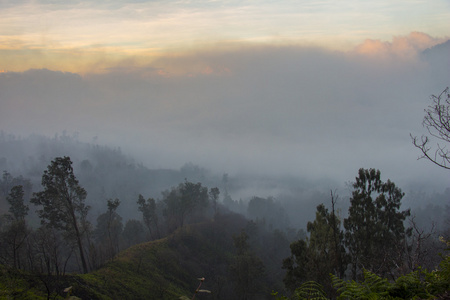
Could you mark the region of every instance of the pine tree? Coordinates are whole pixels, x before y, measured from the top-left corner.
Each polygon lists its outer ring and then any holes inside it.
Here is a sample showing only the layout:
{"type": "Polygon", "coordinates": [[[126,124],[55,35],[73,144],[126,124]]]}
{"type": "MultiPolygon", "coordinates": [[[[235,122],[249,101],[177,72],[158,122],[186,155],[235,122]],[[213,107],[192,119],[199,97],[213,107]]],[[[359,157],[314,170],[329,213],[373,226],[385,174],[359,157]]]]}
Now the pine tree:
{"type": "Polygon", "coordinates": [[[350,253],[351,259],[353,280],[356,280],[358,275],[362,275],[362,269],[367,270],[381,276],[392,275],[393,270],[399,267],[402,263],[402,257],[404,253],[405,239],[408,233],[403,224],[404,220],[410,214],[410,210],[400,211],[401,200],[405,194],[389,180],[386,182],[381,181],[381,174],[379,170],[371,169],[360,169],[356,181],[353,185],[354,190],[350,200],[351,204],[348,216],[344,221],[344,226],[346,230],[345,237],[345,243],[350,253]]]}

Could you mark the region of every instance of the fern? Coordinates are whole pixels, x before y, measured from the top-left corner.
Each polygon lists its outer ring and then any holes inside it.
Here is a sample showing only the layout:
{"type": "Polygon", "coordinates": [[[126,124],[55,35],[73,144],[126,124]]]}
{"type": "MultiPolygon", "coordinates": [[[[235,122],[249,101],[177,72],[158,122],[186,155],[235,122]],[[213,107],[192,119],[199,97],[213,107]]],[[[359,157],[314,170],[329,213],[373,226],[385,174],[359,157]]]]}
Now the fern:
{"type": "Polygon", "coordinates": [[[312,300],[326,300],[327,298],[325,293],[323,290],[322,286],[318,283],[314,281],[309,281],[304,283],[294,291],[294,299],[303,300],[309,299],[312,300]]]}
{"type": "Polygon", "coordinates": [[[278,295],[279,293],[275,291],[273,291],[270,293],[272,294],[270,295],[275,297],[275,300],[288,300],[288,298],[286,296],[282,295],[278,295]]]}
{"type": "Polygon", "coordinates": [[[345,281],[333,275],[332,275],[332,285],[336,288],[339,295],[337,299],[365,299],[369,300],[382,299],[393,299],[389,297],[389,289],[391,286],[387,279],[383,279],[375,274],[368,271],[364,271],[364,281],[360,283],[353,281],[345,281]]]}
{"type": "MultiPolygon", "coordinates": [[[[314,281],[309,281],[300,285],[295,291],[291,298],[291,299],[302,300],[326,300],[329,298],[327,298],[322,286],[318,283],[314,281]]],[[[273,291],[271,294],[273,297],[274,295],[276,300],[288,300],[289,298],[285,296],[281,295],[281,296],[276,292],[273,291]]]]}
{"type": "Polygon", "coordinates": [[[397,278],[394,284],[390,287],[389,293],[391,296],[396,297],[403,299],[411,299],[415,298],[424,299],[428,299],[433,297],[427,290],[427,284],[421,280],[421,271],[415,271],[397,278]]]}

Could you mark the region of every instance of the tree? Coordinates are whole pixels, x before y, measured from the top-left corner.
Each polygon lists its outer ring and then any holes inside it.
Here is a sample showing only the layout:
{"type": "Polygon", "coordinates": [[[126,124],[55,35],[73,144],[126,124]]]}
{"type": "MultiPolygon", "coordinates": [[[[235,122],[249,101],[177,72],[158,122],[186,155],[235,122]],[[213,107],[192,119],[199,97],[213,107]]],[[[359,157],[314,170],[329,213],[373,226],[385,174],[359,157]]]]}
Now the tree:
{"type": "Polygon", "coordinates": [[[169,227],[175,229],[179,227],[183,227],[187,217],[197,211],[200,213],[207,207],[209,202],[208,195],[208,189],[200,183],[195,184],[186,180],[176,188],[171,190],[170,192],[166,192],[164,201],[166,205],[165,214],[169,223],[169,227]]]}
{"type": "Polygon", "coordinates": [[[435,164],[446,169],[450,169],[450,151],[447,147],[450,143],[450,99],[449,88],[447,87],[439,96],[431,95],[432,104],[425,110],[426,114],[423,120],[423,125],[429,132],[430,136],[444,142],[444,146],[437,141],[435,151],[432,150],[431,141],[429,137],[424,135],[419,139],[416,137],[411,136],[414,146],[421,150],[422,154],[419,158],[426,158],[435,164]]]}
{"type": "Polygon", "coordinates": [[[17,220],[11,220],[8,223],[0,233],[0,263],[5,265],[9,265],[16,269],[20,269],[23,268],[23,261],[26,261],[26,259],[21,259],[25,257],[24,250],[28,236],[30,231],[27,227],[26,222],[23,220],[15,221],[17,220]]]}
{"type": "Polygon", "coordinates": [[[9,211],[13,216],[8,216],[10,220],[9,223],[1,233],[1,240],[5,245],[3,246],[2,257],[6,258],[11,257],[13,268],[21,268],[21,262],[20,257],[21,252],[29,233],[25,219],[29,209],[27,205],[24,204],[24,193],[22,185],[18,185],[11,188],[9,195],[6,198],[10,206],[9,211]]]}
{"type": "Polygon", "coordinates": [[[343,243],[343,233],[340,229],[340,221],[334,214],[330,214],[323,204],[317,207],[315,222],[308,222],[306,230],[310,233],[308,249],[308,259],[309,265],[308,275],[308,280],[313,280],[319,282],[324,286],[329,294],[332,290],[331,284],[328,274],[334,274],[342,278],[346,268],[344,261],[346,255],[343,243]]]}
{"type": "Polygon", "coordinates": [[[7,196],[10,190],[10,186],[12,185],[13,177],[9,172],[5,171],[3,171],[2,180],[2,192],[4,196],[7,196]]]}
{"type": "Polygon", "coordinates": [[[122,237],[125,244],[125,248],[142,242],[145,240],[145,235],[144,226],[143,226],[141,221],[133,219],[129,219],[125,224],[124,228],[122,232],[122,237]]]}
{"type": "Polygon", "coordinates": [[[96,236],[98,240],[101,244],[107,244],[108,252],[109,259],[113,259],[115,255],[119,250],[119,238],[121,234],[123,229],[122,218],[116,211],[120,203],[119,199],[111,200],[113,199],[107,199],[107,206],[108,210],[97,218],[97,224],[95,232],[96,236]]]}
{"type": "MultiPolygon", "coordinates": [[[[364,279],[360,282],[350,281],[345,281],[332,275],[333,284],[339,294],[338,299],[431,299],[450,299],[450,255],[446,254],[440,263],[438,268],[430,272],[424,269],[417,270],[396,278],[394,281],[383,278],[371,272],[364,270],[364,279]]],[[[447,244],[447,252],[449,249],[450,243],[442,238],[441,241],[447,244]]]]}
{"type": "Polygon", "coordinates": [[[340,278],[344,277],[348,262],[348,257],[344,245],[344,233],[341,227],[341,220],[336,213],[336,208],[335,208],[338,197],[330,190],[331,202],[332,208],[331,213],[327,214],[328,223],[331,228],[333,237],[334,250],[335,268],[333,273],[340,278]]]}
{"type": "Polygon", "coordinates": [[[238,235],[233,235],[233,242],[236,249],[237,253],[230,265],[231,280],[234,282],[236,294],[240,297],[236,299],[248,300],[246,299],[260,299],[261,295],[257,295],[262,292],[262,285],[260,280],[264,273],[264,265],[260,259],[251,251],[247,241],[249,237],[244,230],[238,235]]]}
{"type": "Polygon", "coordinates": [[[273,197],[264,198],[256,197],[252,197],[248,204],[247,210],[247,214],[250,219],[257,221],[261,221],[267,224],[270,229],[276,228],[281,229],[285,229],[289,227],[289,219],[287,214],[283,206],[279,202],[275,201],[273,197]]]}
{"type": "MultiPolygon", "coordinates": [[[[363,271],[363,275],[360,281],[351,280],[347,281],[332,274],[331,275],[333,285],[338,295],[332,299],[344,300],[371,299],[450,299],[450,255],[446,254],[443,258],[438,267],[430,272],[425,269],[420,269],[401,276],[393,280],[381,277],[374,273],[366,270],[363,271]]],[[[278,296],[278,293],[273,293],[277,300],[298,299],[326,299],[321,291],[322,289],[321,285],[315,282],[306,282],[308,286],[302,285],[297,289],[292,297],[278,296]]],[[[450,243],[441,237],[439,240],[447,245],[447,252],[449,249],[450,243]]]]}
{"type": "Polygon", "coordinates": [[[434,221],[432,222],[431,227],[429,231],[425,231],[425,228],[420,228],[415,219],[416,217],[414,214],[409,221],[412,229],[412,233],[410,239],[409,248],[409,252],[407,258],[407,263],[410,270],[415,271],[422,268],[429,269],[433,269],[435,265],[430,266],[430,262],[432,262],[439,256],[435,255],[430,250],[435,249],[436,251],[440,248],[432,244],[437,241],[431,237],[436,236],[434,221]]]}
{"type": "Polygon", "coordinates": [[[61,230],[46,226],[41,226],[41,227],[32,232],[30,238],[31,253],[32,257],[29,259],[31,265],[30,269],[39,274],[56,275],[56,277],[60,275],[64,275],[70,259],[75,251],[75,245],[72,243],[65,243],[63,233],[61,230]]]}
{"type": "Polygon", "coordinates": [[[317,282],[324,286],[328,294],[332,295],[333,289],[329,274],[334,274],[342,278],[345,272],[347,264],[345,249],[343,243],[344,234],[340,228],[340,220],[335,213],[334,205],[336,200],[331,192],[332,208],[331,214],[323,204],[317,205],[316,217],[314,221],[307,223],[307,230],[309,234],[309,238],[291,243],[291,256],[283,261],[283,268],[287,270],[284,280],[286,286],[292,291],[298,288],[301,284],[312,280],[317,282]]]}
{"type": "Polygon", "coordinates": [[[22,176],[14,177],[8,172],[7,171],[3,171],[2,179],[0,179],[0,183],[1,191],[0,196],[2,196],[6,198],[10,192],[12,188],[12,187],[21,185],[24,195],[23,195],[26,199],[30,194],[32,189],[32,185],[30,181],[30,180],[23,178],[22,176]]]}
{"type": "Polygon", "coordinates": [[[307,266],[309,257],[308,248],[308,244],[306,240],[300,239],[290,244],[291,256],[283,260],[282,268],[287,270],[286,274],[283,280],[286,287],[292,291],[296,289],[299,285],[307,280],[308,276],[308,268],[307,266]]]}
{"type": "Polygon", "coordinates": [[[150,235],[152,239],[160,238],[160,234],[158,226],[158,217],[156,209],[156,203],[155,199],[151,198],[147,199],[147,202],[144,198],[141,194],[140,194],[137,201],[138,205],[139,205],[138,210],[142,212],[144,225],[145,224],[146,225],[149,231],[150,235]],[[152,231],[154,226],[156,232],[152,231]]]}
{"type": "Polygon", "coordinates": [[[12,187],[7,199],[10,205],[9,211],[13,216],[16,221],[24,221],[25,217],[28,213],[29,208],[28,206],[24,204],[24,194],[23,187],[22,185],[19,185],[12,187]]]}
{"type": "Polygon", "coordinates": [[[361,168],[358,173],[359,175],[353,185],[354,190],[350,199],[351,205],[348,212],[348,218],[344,219],[344,226],[346,230],[345,237],[345,243],[351,256],[352,274],[355,280],[362,270],[367,270],[381,276],[392,275],[392,271],[399,268],[403,263],[403,257],[406,241],[405,241],[409,230],[405,230],[403,223],[406,217],[410,215],[410,210],[400,211],[399,210],[404,193],[389,180],[386,182],[381,181],[381,174],[379,170],[361,168]]]}
{"type": "Polygon", "coordinates": [[[216,188],[211,188],[209,192],[209,195],[212,202],[213,203],[214,217],[217,215],[218,211],[217,204],[219,196],[220,193],[219,188],[215,187],[216,188]]]}
{"type": "Polygon", "coordinates": [[[83,236],[87,227],[87,223],[86,218],[90,207],[85,204],[86,192],[79,184],[73,172],[71,157],[57,157],[51,163],[45,171],[42,177],[42,184],[44,190],[34,194],[31,202],[42,207],[38,212],[42,225],[64,230],[67,234],[67,238],[75,241],[78,247],[80,258],[82,264],[83,272],[87,273],[88,269],[83,248],[83,236]]]}

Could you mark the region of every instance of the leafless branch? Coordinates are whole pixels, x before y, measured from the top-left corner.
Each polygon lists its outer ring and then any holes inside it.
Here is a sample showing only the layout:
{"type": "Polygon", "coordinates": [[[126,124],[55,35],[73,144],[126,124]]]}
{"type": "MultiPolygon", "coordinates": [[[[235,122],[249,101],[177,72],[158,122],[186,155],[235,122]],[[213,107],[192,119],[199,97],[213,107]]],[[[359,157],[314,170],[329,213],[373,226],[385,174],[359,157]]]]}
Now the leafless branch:
{"type": "MultiPolygon", "coordinates": [[[[431,136],[447,143],[450,143],[450,99],[449,88],[447,87],[439,96],[431,95],[432,104],[425,111],[426,114],[423,121],[423,126],[427,128],[427,130],[431,136]]],[[[450,152],[445,144],[443,145],[438,142],[434,151],[430,145],[430,137],[422,135],[420,139],[417,137],[411,135],[414,146],[421,150],[422,154],[418,159],[426,158],[435,164],[446,169],[450,169],[450,152]]]]}

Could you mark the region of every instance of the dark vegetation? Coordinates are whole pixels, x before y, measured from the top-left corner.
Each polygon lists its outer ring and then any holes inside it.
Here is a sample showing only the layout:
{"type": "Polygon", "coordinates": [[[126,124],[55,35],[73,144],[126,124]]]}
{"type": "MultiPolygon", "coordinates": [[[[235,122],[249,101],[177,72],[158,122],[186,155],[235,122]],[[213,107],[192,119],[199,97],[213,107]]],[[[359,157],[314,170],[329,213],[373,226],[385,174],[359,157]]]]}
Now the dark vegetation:
{"type": "MultiPolygon", "coordinates": [[[[416,193],[409,199],[430,200],[433,204],[412,209],[402,207],[405,194],[393,181],[383,179],[380,170],[361,168],[350,188],[352,194],[344,199],[335,192],[306,189],[307,184],[290,179],[292,184],[273,182],[265,177],[258,183],[278,191],[285,187],[287,192],[272,196],[249,195],[242,178],[225,174],[220,177],[190,163],[177,170],[151,170],[123,155],[120,150],[78,142],[76,138],[64,135],[50,139],[36,135],[25,139],[1,133],[0,137],[0,168],[4,170],[0,182],[0,299],[62,299],[70,296],[85,299],[203,299],[325,299],[448,299],[450,286],[450,257],[448,253],[450,236],[449,207],[450,190],[430,195],[416,193]],[[315,219],[308,217],[310,206],[315,206],[315,219]],[[247,195],[237,201],[232,195],[247,195]]],[[[436,152],[443,168],[448,157],[441,145],[436,152]]],[[[421,149],[428,147],[426,138],[421,149]]],[[[434,116],[429,112],[426,121],[434,116]]]]}

